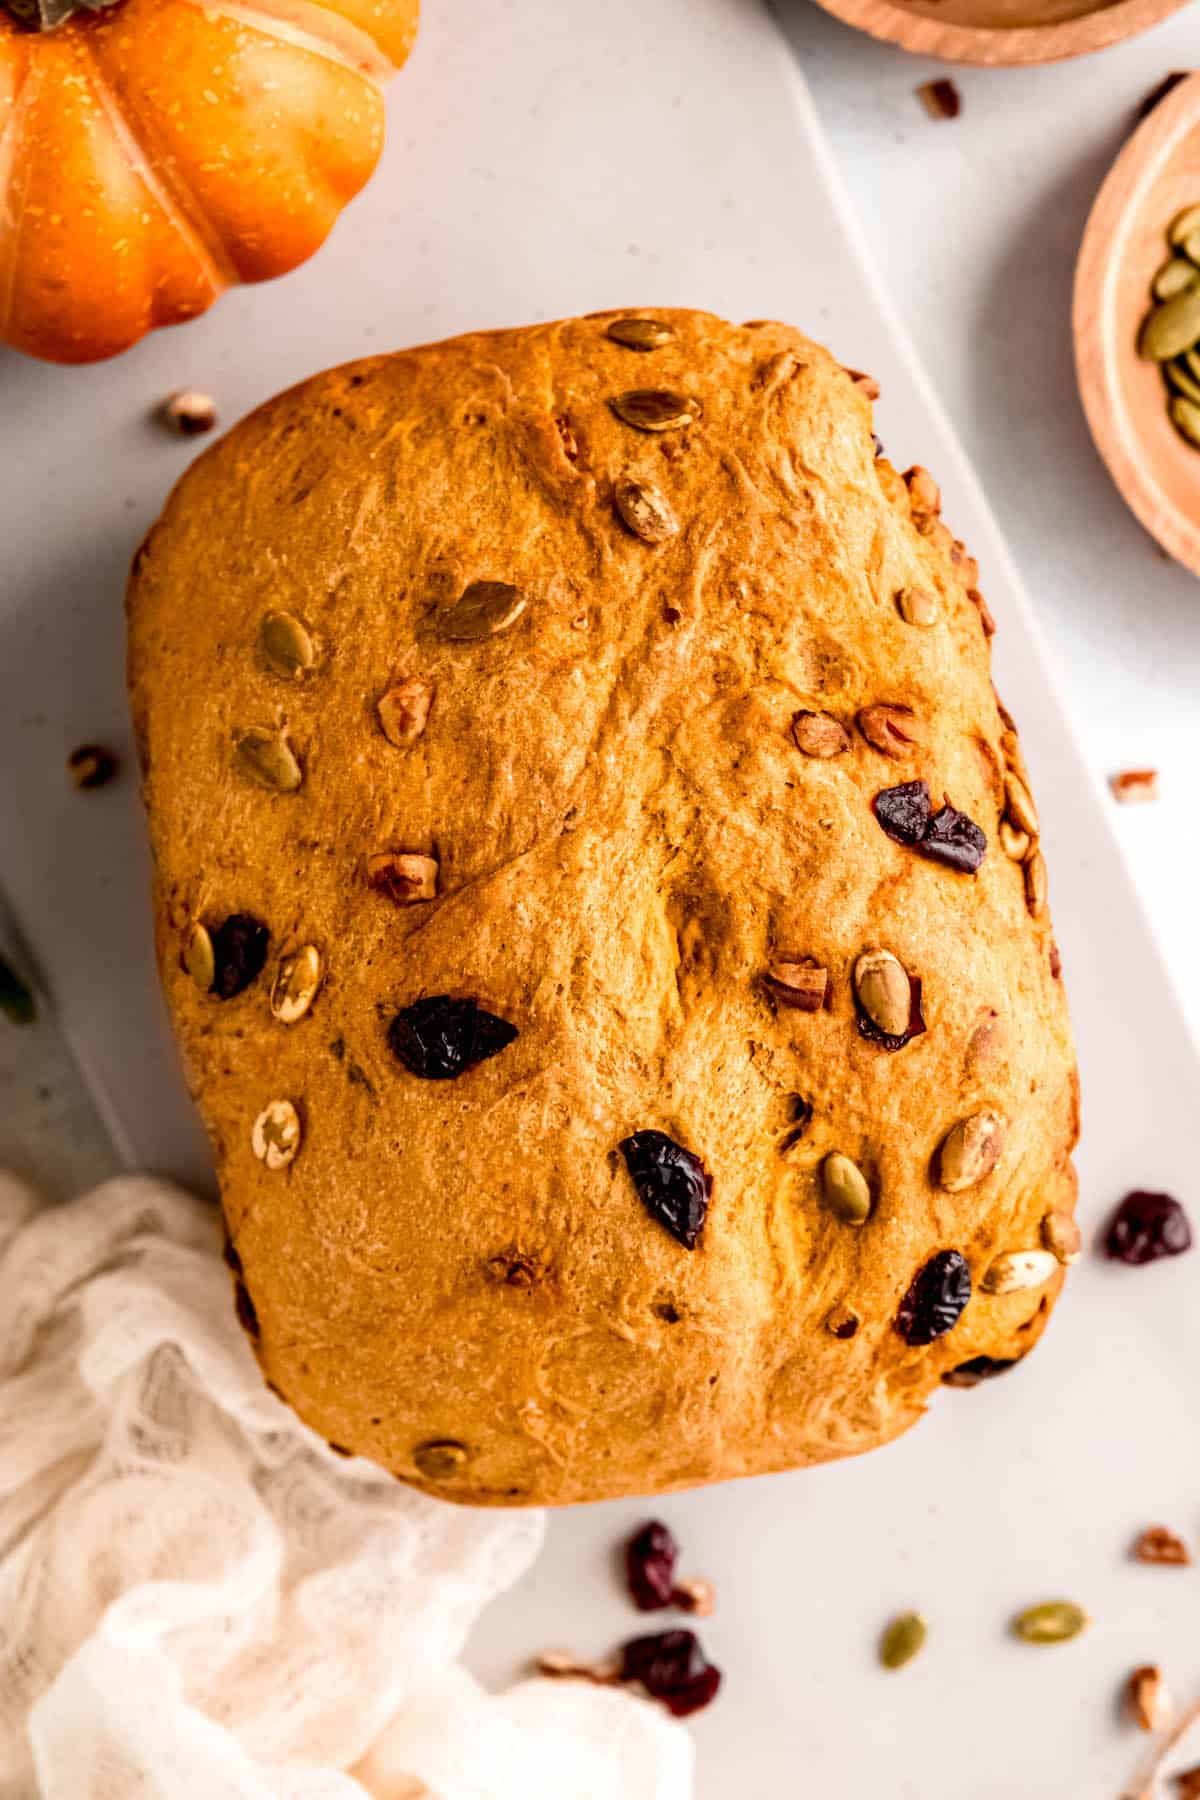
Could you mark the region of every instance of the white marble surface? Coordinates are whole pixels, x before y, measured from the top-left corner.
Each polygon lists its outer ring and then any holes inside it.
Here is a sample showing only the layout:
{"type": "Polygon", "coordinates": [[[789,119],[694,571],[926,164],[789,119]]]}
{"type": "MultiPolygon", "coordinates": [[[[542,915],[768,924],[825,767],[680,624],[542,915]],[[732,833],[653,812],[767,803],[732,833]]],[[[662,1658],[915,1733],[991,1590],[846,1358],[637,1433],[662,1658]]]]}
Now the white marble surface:
{"type": "MultiPolygon", "coordinates": [[[[1120,767],[1154,765],[1161,770],[1161,799],[1154,807],[1112,806],[1116,828],[1195,1034],[1200,1035],[1200,935],[1194,930],[1200,875],[1200,581],[1163,557],[1122,502],[1092,444],[1077,394],[1070,327],[1073,268],[1089,209],[1140,101],[1169,70],[1200,66],[1200,4],[1195,3],[1146,35],[1098,56],[1029,70],[948,69],[853,32],[807,0],[775,0],[776,12],[798,56],[886,287],[977,471],[1040,616],[1061,688],[1089,763],[1102,778],[1120,767]],[[958,120],[931,122],[914,94],[915,85],[937,74],[951,74],[963,99],[958,120]]],[[[887,437],[887,394],[879,414],[887,437]]]]}

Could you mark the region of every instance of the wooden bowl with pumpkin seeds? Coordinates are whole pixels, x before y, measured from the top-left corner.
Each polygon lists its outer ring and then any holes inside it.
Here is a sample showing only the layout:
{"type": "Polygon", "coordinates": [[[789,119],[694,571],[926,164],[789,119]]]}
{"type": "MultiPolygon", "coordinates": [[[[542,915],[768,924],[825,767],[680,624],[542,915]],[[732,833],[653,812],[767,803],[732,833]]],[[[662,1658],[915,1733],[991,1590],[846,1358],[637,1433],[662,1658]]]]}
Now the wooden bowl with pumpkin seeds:
{"type": "Polygon", "coordinates": [[[1186,77],[1159,103],[1125,145],[1100,190],[1086,228],[1076,270],[1074,308],[1076,364],[1082,400],[1094,440],[1124,498],[1144,526],[1173,558],[1200,575],[1200,72],[1186,77]]]}

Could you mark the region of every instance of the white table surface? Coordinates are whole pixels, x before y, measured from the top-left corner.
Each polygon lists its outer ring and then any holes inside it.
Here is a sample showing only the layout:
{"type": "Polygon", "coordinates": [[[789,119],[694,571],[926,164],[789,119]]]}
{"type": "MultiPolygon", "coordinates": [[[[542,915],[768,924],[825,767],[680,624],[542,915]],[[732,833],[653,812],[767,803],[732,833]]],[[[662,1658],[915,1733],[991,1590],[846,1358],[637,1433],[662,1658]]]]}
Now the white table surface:
{"type": "Polygon", "coordinates": [[[776,13],[798,55],[881,276],[972,462],[1040,615],[1062,693],[1088,760],[1102,777],[1123,766],[1158,766],[1162,797],[1155,806],[1112,806],[1116,828],[1195,1034],[1200,1035],[1200,936],[1195,927],[1200,857],[1200,581],[1164,557],[1125,506],[1091,442],[1076,386],[1070,325],[1074,265],[1088,212],[1141,99],[1171,70],[1200,67],[1200,4],[1195,3],[1143,36],[1102,54],[1035,69],[957,69],[917,58],[851,30],[807,0],[774,0],[776,13]],[[916,85],[935,75],[951,75],[963,100],[958,120],[933,122],[914,95],[916,85]]]}

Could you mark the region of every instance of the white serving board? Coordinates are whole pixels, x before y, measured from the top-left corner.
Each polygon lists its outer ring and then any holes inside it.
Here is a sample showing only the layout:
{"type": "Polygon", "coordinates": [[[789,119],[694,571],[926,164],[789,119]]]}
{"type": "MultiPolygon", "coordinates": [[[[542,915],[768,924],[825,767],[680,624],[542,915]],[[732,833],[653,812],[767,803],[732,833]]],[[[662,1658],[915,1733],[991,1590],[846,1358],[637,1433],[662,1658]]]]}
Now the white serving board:
{"type": "MultiPolygon", "coordinates": [[[[926,461],[942,480],[948,518],[977,554],[995,615],[998,683],[1021,723],[1043,813],[1056,918],[1080,1041],[1085,1101],[1082,1216],[1089,1236],[1127,1187],[1167,1187],[1200,1208],[1195,1146],[1200,1069],[1044,665],[1035,622],[975,482],[865,265],[797,71],[758,0],[430,0],[421,45],[393,93],[391,138],[382,171],[318,259],[280,286],[228,296],[206,320],[154,339],[113,365],[71,372],[0,358],[0,874],[53,983],[67,1032],[117,1137],[131,1159],[207,1184],[212,1180],[165,1026],[152,971],[146,859],[134,780],[82,797],[67,786],[62,759],[76,741],[99,738],[132,752],[123,697],[121,591],[131,552],[189,454],[145,422],[161,395],[186,384],[214,392],[226,422],[321,365],[454,332],[618,305],[699,304],[738,319],[775,314],[798,323],[884,382],[879,425],[895,462],[926,461]]],[[[1015,1795],[1115,1800],[1142,1743],[1115,1713],[1117,1684],[1136,1662],[1161,1659],[1181,1692],[1200,1687],[1199,1572],[1146,1570],[1123,1560],[1130,1535],[1158,1518],[1200,1533],[1199,1258],[1132,1272],[1088,1255],[1031,1364],[991,1387],[941,1396],[930,1420],[896,1446],[858,1463],[708,1490],[660,1506],[685,1543],[686,1569],[716,1580],[721,1604],[702,1635],[728,1674],[721,1700],[695,1723],[702,1800],[818,1795],[824,1800],[1012,1800],[1015,1795]],[[1061,1592],[1086,1602],[1098,1623],[1078,1644],[1038,1652],[1007,1639],[1004,1623],[1025,1602],[1061,1592]],[[931,1617],[930,1647],[909,1671],[887,1677],[874,1666],[875,1634],[889,1611],[912,1604],[931,1617]]],[[[560,1515],[532,1578],[484,1619],[473,1645],[476,1667],[498,1681],[547,1643],[598,1652],[639,1627],[613,1579],[612,1545],[648,1508],[627,1503],[560,1515]]]]}

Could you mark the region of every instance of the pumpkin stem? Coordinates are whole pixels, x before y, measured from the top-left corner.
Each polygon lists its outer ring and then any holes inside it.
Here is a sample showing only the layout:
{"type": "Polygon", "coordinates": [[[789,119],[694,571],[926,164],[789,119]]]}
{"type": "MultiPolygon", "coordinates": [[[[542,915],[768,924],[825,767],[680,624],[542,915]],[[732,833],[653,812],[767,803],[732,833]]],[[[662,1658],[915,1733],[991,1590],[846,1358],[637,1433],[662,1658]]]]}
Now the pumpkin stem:
{"type": "Polygon", "coordinates": [[[119,0],[0,0],[0,10],[6,11],[17,23],[29,29],[41,32],[50,31],[67,22],[76,13],[81,11],[98,12],[119,2],[119,0]]]}

